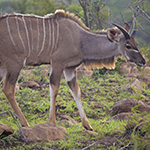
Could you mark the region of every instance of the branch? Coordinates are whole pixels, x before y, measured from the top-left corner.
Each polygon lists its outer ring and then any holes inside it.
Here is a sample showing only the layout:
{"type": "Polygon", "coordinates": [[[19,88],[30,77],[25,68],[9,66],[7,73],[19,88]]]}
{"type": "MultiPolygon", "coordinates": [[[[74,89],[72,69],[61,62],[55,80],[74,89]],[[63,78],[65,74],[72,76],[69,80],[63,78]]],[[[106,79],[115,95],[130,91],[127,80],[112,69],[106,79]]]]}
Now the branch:
{"type": "Polygon", "coordinates": [[[133,25],[131,33],[131,36],[135,37],[137,29],[136,23],[136,19],[134,15],[133,15],[132,19],[133,17],[132,21],[133,19],[133,25]]]}
{"type": "Polygon", "coordinates": [[[142,25],[139,25],[139,26],[142,30],[146,32],[146,34],[148,34],[149,36],[150,32],[148,32],[148,31],[144,29],[142,25]]]}
{"type": "MultiPolygon", "coordinates": [[[[149,15],[147,19],[144,15],[143,15],[137,10],[136,10],[131,6],[128,7],[133,11],[135,11],[133,12],[137,15],[136,16],[140,15],[141,16],[146,20],[149,22],[150,22],[149,15]]],[[[144,11],[143,12],[147,15],[144,11]]]]}
{"type": "Polygon", "coordinates": [[[129,147],[131,143],[130,141],[128,144],[118,150],[123,150],[125,148],[129,147]]]}
{"type": "Polygon", "coordinates": [[[97,143],[99,141],[97,141],[92,144],[82,149],[83,150],[85,150],[91,147],[97,143]]]}
{"type": "Polygon", "coordinates": [[[26,142],[30,141],[29,140],[24,134],[22,131],[22,129],[20,125],[19,124],[18,119],[17,121],[18,117],[18,116],[10,110],[8,111],[7,111],[0,113],[0,115],[7,114],[5,113],[10,114],[11,114],[11,115],[13,118],[15,122],[15,123],[19,129],[19,134],[20,132],[26,142]]]}
{"type": "Polygon", "coordinates": [[[89,27],[88,19],[87,14],[87,10],[86,5],[87,7],[86,2],[82,2],[81,0],[78,0],[80,4],[83,9],[84,13],[85,21],[86,26],[89,27]]]}
{"type": "Polygon", "coordinates": [[[143,10],[138,6],[135,6],[147,17],[150,21],[150,16],[143,10]]]}
{"type": "Polygon", "coordinates": [[[22,131],[22,129],[20,125],[19,124],[18,119],[17,121],[18,117],[18,116],[10,110],[8,112],[10,113],[14,120],[19,129],[19,131],[27,143],[29,140],[24,134],[22,131]]]}
{"type": "Polygon", "coordinates": [[[9,113],[9,111],[5,111],[5,112],[0,113],[0,115],[2,115],[8,113],[9,113]]]}

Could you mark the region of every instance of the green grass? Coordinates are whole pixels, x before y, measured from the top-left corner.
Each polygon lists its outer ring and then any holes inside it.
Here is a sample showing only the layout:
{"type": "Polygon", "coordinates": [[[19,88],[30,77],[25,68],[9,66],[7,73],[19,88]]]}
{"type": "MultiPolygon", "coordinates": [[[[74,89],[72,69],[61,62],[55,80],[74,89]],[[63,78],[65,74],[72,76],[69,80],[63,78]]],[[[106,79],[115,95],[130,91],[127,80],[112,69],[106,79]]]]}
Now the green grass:
{"type": "MultiPolygon", "coordinates": [[[[78,79],[81,90],[81,94],[82,102],[85,112],[94,131],[98,133],[98,135],[91,135],[85,133],[81,123],[80,118],[76,104],[72,97],[68,87],[64,78],[61,79],[60,87],[58,95],[56,104],[57,108],[56,112],[57,122],[57,126],[61,118],[60,116],[65,114],[71,117],[78,122],[78,125],[72,125],[67,128],[65,124],[61,125],[67,129],[66,141],[54,141],[47,143],[40,143],[34,142],[30,143],[26,143],[20,140],[20,136],[17,132],[13,135],[4,138],[0,140],[0,149],[26,150],[27,149],[42,149],[46,150],[51,149],[81,149],[97,141],[101,141],[103,139],[108,138],[107,141],[116,140],[116,144],[110,144],[106,142],[98,142],[89,149],[109,149],[113,150],[118,149],[126,145],[130,142],[130,149],[137,149],[142,148],[145,146],[149,147],[148,141],[144,140],[138,140],[144,138],[137,134],[131,134],[128,138],[124,137],[125,127],[128,122],[126,121],[113,121],[109,123],[102,123],[106,120],[111,117],[111,109],[114,103],[125,98],[134,98],[138,100],[143,100],[149,102],[150,90],[145,88],[143,91],[134,91],[131,86],[130,90],[124,88],[124,84],[126,81],[125,75],[120,75],[118,70],[103,70],[103,74],[99,74],[99,70],[95,70],[95,74],[93,78],[89,78],[85,77],[78,79]]],[[[41,123],[48,122],[50,102],[49,89],[48,85],[49,83],[48,76],[47,78],[43,76],[40,71],[45,66],[41,66],[34,69],[30,68],[33,75],[30,76],[22,72],[18,81],[19,83],[28,80],[32,80],[38,82],[43,88],[37,89],[24,88],[16,92],[16,99],[21,109],[28,121],[31,126],[41,123]]],[[[0,116],[0,122],[11,126],[16,132],[18,128],[11,115],[5,114],[0,116]]],[[[8,110],[12,110],[10,105],[4,94],[1,91],[0,96],[0,113],[8,110]]],[[[150,130],[147,126],[143,126],[145,130],[150,132],[150,130]]],[[[141,116],[146,116],[149,114],[141,114],[141,116]]],[[[149,122],[148,116],[144,118],[149,122]]]]}

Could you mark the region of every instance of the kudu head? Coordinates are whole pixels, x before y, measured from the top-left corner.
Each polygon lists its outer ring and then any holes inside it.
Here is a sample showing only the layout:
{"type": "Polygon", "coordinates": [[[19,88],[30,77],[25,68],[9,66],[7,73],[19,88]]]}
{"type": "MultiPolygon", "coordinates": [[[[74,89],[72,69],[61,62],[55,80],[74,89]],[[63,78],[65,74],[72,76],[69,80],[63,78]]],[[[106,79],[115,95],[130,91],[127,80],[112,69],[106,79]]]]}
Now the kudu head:
{"type": "Polygon", "coordinates": [[[108,39],[112,42],[116,42],[118,45],[118,52],[123,56],[124,56],[127,61],[133,62],[139,65],[143,65],[145,64],[145,60],[142,56],[137,47],[137,45],[135,41],[134,37],[129,35],[129,30],[130,28],[128,24],[126,23],[125,22],[122,28],[121,26],[114,23],[112,24],[118,28],[119,29],[112,28],[107,30],[109,31],[107,31],[108,39]]]}

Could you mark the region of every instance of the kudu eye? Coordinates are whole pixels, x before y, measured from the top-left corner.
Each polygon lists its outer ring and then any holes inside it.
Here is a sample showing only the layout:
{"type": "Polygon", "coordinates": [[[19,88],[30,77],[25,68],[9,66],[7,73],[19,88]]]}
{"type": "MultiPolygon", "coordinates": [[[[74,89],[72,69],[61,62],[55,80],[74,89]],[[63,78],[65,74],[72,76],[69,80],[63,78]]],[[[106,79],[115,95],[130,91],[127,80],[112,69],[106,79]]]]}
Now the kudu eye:
{"type": "Polygon", "coordinates": [[[127,44],[126,47],[127,49],[131,49],[132,47],[131,46],[127,44]]]}

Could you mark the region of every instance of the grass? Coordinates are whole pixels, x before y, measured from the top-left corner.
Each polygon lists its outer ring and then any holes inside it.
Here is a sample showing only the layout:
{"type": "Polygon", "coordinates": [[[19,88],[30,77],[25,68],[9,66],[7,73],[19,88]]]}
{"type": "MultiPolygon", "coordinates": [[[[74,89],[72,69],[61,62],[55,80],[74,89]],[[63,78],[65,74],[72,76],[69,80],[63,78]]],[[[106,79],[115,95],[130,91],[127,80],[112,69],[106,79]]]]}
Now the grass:
{"type": "MultiPolygon", "coordinates": [[[[146,138],[133,133],[124,137],[125,127],[128,121],[113,121],[109,123],[102,123],[106,120],[111,117],[111,109],[114,103],[125,98],[132,98],[149,102],[150,90],[145,87],[143,91],[134,91],[131,86],[130,90],[124,88],[124,84],[126,81],[125,75],[120,75],[118,70],[108,70],[104,69],[100,75],[100,70],[95,70],[95,74],[93,78],[89,78],[85,77],[78,79],[81,90],[82,97],[82,103],[86,114],[94,130],[98,135],[87,134],[81,123],[80,118],[76,104],[72,97],[68,87],[64,78],[61,79],[60,87],[59,92],[57,97],[56,108],[57,126],[61,119],[61,115],[67,115],[71,117],[78,122],[78,125],[72,125],[67,128],[65,124],[61,124],[67,129],[66,141],[53,141],[48,143],[40,142],[42,143],[33,142],[27,143],[21,140],[20,135],[16,132],[12,135],[4,138],[0,140],[0,149],[24,150],[33,149],[41,149],[45,150],[54,149],[81,149],[94,143],[95,143],[90,149],[109,149],[113,150],[119,149],[124,146],[129,144],[130,146],[127,148],[134,149],[139,149],[145,147],[150,147],[148,140],[140,140],[146,138]]],[[[16,92],[16,99],[21,109],[31,126],[41,123],[48,122],[50,102],[49,89],[48,85],[49,83],[48,77],[44,77],[41,71],[44,67],[49,67],[47,66],[39,66],[41,67],[29,68],[23,68],[27,70],[30,70],[32,75],[29,75],[24,72],[22,72],[18,81],[19,82],[31,80],[38,82],[41,86],[41,88],[37,89],[24,88],[16,92]]],[[[18,128],[13,119],[10,115],[6,114],[0,116],[0,122],[9,125],[16,131],[18,128]]],[[[10,105],[4,94],[1,91],[0,96],[0,113],[8,110],[12,110],[10,105]]],[[[149,126],[144,126],[142,129],[150,132],[149,126]]],[[[147,117],[144,118],[149,124],[150,120],[147,117]]],[[[147,114],[141,114],[141,116],[149,116],[147,114]]]]}

